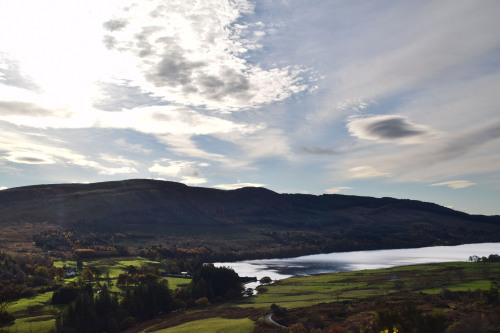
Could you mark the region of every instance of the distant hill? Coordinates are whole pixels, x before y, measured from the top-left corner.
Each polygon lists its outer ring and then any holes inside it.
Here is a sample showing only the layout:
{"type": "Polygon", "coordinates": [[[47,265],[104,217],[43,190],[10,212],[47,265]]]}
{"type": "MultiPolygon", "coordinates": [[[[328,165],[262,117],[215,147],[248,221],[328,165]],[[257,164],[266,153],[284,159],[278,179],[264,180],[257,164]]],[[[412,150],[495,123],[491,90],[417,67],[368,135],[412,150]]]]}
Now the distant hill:
{"type": "Polygon", "coordinates": [[[500,241],[500,216],[471,215],[453,210],[431,203],[409,200],[338,195],[279,194],[264,188],[244,188],[230,191],[188,186],[179,183],[154,180],[127,180],[89,184],[62,184],[30,186],[0,190],[0,226],[22,225],[28,223],[33,227],[33,233],[48,227],[92,233],[128,233],[135,236],[133,245],[149,245],[155,242],[175,242],[188,246],[211,246],[223,251],[250,251],[257,246],[274,250],[273,254],[311,253],[344,250],[415,247],[432,245],[500,241]]]}

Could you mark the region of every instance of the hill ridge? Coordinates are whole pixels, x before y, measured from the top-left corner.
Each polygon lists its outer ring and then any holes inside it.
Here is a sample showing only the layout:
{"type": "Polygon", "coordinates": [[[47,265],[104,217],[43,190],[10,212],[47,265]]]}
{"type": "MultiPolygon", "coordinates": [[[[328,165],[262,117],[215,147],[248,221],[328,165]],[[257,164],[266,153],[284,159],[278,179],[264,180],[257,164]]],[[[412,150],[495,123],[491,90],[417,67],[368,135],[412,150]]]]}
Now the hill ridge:
{"type": "Polygon", "coordinates": [[[151,230],[156,230],[156,237],[162,241],[173,240],[181,242],[189,238],[198,245],[209,244],[206,235],[218,229],[210,239],[233,244],[236,250],[246,242],[250,244],[259,241],[266,246],[275,246],[279,248],[303,248],[305,253],[336,249],[347,250],[406,247],[500,241],[500,216],[471,215],[434,204],[416,200],[332,194],[315,195],[295,194],[281,194],[265,188],[250,187],[230,190],[188,186],[180,183],[146,179],[127,180],[84,184],[48,184],[19,187],[0,191],[0,226],[30,223],[35,229],[50,226],[63,230],[106,233],[126,232],[146,234],[151,230]],[[233,243],[227,239],[231,233],[234,237],[233,243]]]}

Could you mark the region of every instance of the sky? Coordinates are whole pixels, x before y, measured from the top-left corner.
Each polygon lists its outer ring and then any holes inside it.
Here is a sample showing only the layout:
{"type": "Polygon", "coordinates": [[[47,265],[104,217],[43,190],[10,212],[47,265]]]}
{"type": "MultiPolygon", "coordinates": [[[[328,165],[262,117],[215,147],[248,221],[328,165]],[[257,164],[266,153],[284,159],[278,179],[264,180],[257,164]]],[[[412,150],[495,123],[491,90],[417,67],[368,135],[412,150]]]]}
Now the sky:
{"type": "Polygon", "coordinates": [[[393,1],[279,0],[164,0],[95,0],[79,1],[57,0],[1,0],[0,9],[0,189],[37,184],[97,182],[137,178],[162,179],[194,186],[228,189],[259,185],[280,193],[339,194],[412,199],[432,202],[468,213],[500,215],[500,19],[500,2],[495,0],[393,1]]]}

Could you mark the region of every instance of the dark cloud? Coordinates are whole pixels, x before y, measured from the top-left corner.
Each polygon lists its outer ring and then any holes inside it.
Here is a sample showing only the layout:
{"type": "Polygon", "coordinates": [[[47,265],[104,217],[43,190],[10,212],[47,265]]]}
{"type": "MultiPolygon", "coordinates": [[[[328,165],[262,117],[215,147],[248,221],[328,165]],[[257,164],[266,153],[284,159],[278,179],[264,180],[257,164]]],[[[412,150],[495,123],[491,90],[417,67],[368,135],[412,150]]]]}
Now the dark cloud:
{"type": "Polygon", "coordinates": [[[41,89],[32,79],[22,73],[19,63],[7,55],[5,54],[0,54],[0,63],[3,63],[7,66],[0,66],[0,82],[5,85],[21,88],[33,91],[40,91],[41,89]]]}
{"type": "Polygon", "coordinates": [[[106,48],[112,50],[110,49],[114,49],[117,44],[117,41],[115,37],[109,35],[105,35],[103,39],[103,42],[106,48]]]}
{"type": "Polygon", "coordinates": [[[397,140],[408,141],[414,138],[424,137],[431,134],[431,130],[425,126],[413,123],[404,117],[395,115],[390,115],[386,116],[375,116],[370,118],[358,119],[350,121],[347,125],[349,132],[353,135],[362,139],[379,140],[397,140]]]}
{"type": "Polygon", "coordinates": [[[35,164],[46,163],[46,160],[41,158],[31,157],[18,157],[17,156],[16,161],[22,163],[35,164]]]}
{"type": "Polygon", "coordinates": [[[215,100],[219,100],[227,96],[237,96],[240,98],[250,98],[249,92],[250,88],[250,83],[248,77],[232,69],[224,69],[221,73],[219,77],[211,75],[201,75],[197,81],[202,88],[205,95],[209,98],[215,100]]]}
{"type": "Polygon", "coordinates": [[[55,162],[51,160],[51,159],[44,155],[36,153],[22,152],[12,152],[7,155],[6,159],[10,161],[15,163],[28,164],[51,164],[55,162]]]}
{"type": "Polygon", "coordinates": [[[382,120],[372,122],[365,127],[365,130],[371,135],[379,137],[383,139],[394,139],[407,137],[419,135],[423,134],[424,132],[413,124],[407,121],[406,119],[397,117],[397,118],[382,119],[382,120]]]}
{"type": "Polygon", "coordinates": [[[31,103],[14,101],[0,101],[0,115],[13,115],[38,116],[47,116],[51,114],[51,112],[37,105],[31,103]]]}
{"type": "Polygon", "coordinates": [[[193,81],[193,74],[196,69],[207,65],[203,62],[196,62],[190,61],[179,51],[174,50],[164,54],[162,59],[155,67],[153,73],[149,73],[147,77],[155,86],[160,87],[168,86],[173,87],[181,85],[186,86],[192,85],[193,81]]]}
{"type": "Polygon", "coordinates": [[[106,30],[111,31],[118,31],[124,28],[128,23],[126,20],[122,19],[113,19],[103,23],[103,26],[106,30]]]}
{"type": "Polygon", "coordinates": [[[301,154],[305,154],[324,155],[334,155],[339,154],[338,152],[332,149],[328,148],[321,148],[316,146],[308,147],[304,146],[300,146],[299,148],[298,146],[297,152],[301,154]]]}
{"type": "Polygon", "coordinates": [[[92,107],[105,111],[120,111],[123,109],[131,109],[136,107],[150,105],[154,104],[157,105],[161,103],[161,99],[153,96],[151,93],[146,93],[136,86],[129,86],[127,81],[123,84],[100,83],[100,90],[104,97],[94,103],[92,107]]]}
{"type": "MultiPolygon", "coordinates": [[[[143,27],[140,33],[138,33],[134,36],[136,40],[135,45],[138,50],[138,54],[141,58],[149,56],[154,54],[154,48],[149,42],[149,37],[156,32],[162,30],[162,27],[153,26],[143,27]]],[[[167,37],[164,37],[156,40],[161,43],[167,44],[171,39],[167,37]]]]}

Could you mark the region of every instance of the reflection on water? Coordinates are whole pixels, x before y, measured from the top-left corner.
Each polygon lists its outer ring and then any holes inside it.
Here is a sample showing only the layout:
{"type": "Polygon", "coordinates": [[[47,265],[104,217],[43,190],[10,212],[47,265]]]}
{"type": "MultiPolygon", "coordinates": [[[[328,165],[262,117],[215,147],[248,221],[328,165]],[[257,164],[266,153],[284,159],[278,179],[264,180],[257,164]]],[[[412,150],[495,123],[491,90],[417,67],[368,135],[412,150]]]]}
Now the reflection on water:
{"type": "Polygon", "coordinates": [[[250,260],[231,263],[215,263],[216,266],[225,266],[233,268],[240,276],[254,276],[259,279],[267,275],[275,280],[297,275],[306,275],[333,272],[353,271],[367,269],[377,269],[416,264],[442,262],[467,261],[470,255],[486,256],[493,254],[500,254],[500,243],[482,243],[480,244],[470,244],[455,246],[445,246],[410,249],[383,250],[367,251],[343,252],[304,256],[293,258],[277,259],[250,260]]]}

